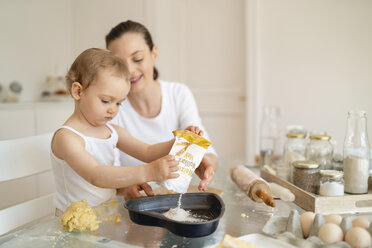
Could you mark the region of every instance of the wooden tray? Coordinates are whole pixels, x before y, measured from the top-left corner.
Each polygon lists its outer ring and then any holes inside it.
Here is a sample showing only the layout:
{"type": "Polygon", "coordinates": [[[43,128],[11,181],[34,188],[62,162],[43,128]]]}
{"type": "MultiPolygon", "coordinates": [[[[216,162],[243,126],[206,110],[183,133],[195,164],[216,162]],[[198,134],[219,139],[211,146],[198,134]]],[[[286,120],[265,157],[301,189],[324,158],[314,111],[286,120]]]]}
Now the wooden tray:
{"type": "Polygon", "coordinates": [[[287,181],[277,176],[273,175],[269,173],[265,170],[261,170],[260,174],[262,178],[269,182],[277,183],[278,184],[289,189],[295,196],[295,203],[300,207],[307,211],[311,211],[317,213],[359,213],[372,212],[372,193],[370,190],[368,194],[354,195],[345,193],[345,196],[321,196],[307,192],[287,181]]]}

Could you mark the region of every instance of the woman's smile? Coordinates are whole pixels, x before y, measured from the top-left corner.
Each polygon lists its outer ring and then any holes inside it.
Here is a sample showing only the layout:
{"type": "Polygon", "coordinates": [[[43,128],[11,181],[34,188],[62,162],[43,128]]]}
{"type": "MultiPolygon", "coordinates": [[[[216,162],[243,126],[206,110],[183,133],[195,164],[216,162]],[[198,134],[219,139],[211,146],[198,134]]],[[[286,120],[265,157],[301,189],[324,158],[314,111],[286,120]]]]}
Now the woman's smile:
{"type": "Polygon", "coordinates": [[[135,84],[141,80],[143,76],[141,75],[137,77],[132,77],[130,80],[131,84],[135,84]]]}

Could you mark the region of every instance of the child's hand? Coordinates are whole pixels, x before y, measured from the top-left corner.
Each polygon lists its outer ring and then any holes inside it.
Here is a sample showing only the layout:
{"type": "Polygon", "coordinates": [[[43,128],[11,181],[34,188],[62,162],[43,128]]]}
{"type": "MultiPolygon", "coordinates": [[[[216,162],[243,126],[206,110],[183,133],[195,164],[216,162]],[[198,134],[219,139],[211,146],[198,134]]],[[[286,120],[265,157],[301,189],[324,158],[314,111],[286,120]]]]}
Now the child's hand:
{"type": "Polygon", "coordinates": [[[154,161],[149,164],[151,166],[152,170],[152,174],[155,178],[156,181],[159,181],[167,179],[177,178],[179,175],[175,173],[172,173],[178,171],[178,166],[179,162],[175,159],[175,156],[171,155],[167,155],[163,157],[154,161]]]}
{"type": "Polygon", "coordinates": [[[192,132],[200,136],[203,136],[204,134],[204,133],[199,127],[195,126],[188,126],[185,130],[191,131],[192,132]]]}

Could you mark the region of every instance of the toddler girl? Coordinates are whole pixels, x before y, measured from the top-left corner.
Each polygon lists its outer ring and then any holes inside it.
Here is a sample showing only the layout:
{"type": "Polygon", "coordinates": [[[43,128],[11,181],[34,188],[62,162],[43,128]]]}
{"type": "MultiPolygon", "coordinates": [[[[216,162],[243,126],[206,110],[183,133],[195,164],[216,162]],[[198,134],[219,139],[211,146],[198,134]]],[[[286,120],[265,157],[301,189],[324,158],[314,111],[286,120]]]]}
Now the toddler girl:
{"type": "MultiPolygon", "coordinates": [[[[92,48],[86,50],[77,57],[67,74],[66,79],[69,91],[75,102],[74,112],[66,121],[61,128],[56,131],[52,140],[51,149],[52,147],[51,158],[56,184],[56,195],[55,204],[58,211],[64,211],[72,202],[86,199],[91,206],[96,206],[112,198],[116,193],[116,189],[151,181],[159,181],[179,177],[173,173],[178,170],[178,163],[173,156],[167,155],[175,139],[169,141],[152,145],[148,145],[134,138],[123,127],[107,124],[117,113],[120,104],[126,97],[130,89],[130,75],[125,63],[117,56],[107,50],[92,48]],[[148,164],[140,166],[129,167],[125,166],[119,166],[118,149],[148,164]]],[[[198,134],[202,132],[196,127],[189,127],[188,129],[198,134]]]]}

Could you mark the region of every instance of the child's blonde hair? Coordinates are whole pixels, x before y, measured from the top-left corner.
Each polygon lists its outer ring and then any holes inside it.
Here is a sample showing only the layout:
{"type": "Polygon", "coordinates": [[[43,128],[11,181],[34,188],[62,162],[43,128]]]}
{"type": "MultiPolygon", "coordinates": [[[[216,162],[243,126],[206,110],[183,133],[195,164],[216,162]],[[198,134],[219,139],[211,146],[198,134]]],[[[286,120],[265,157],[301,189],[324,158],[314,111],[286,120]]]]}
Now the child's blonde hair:
{"type": "Polygon", "coordinates": [[[117,76],[125,78],[126,82],[130,83],[130,74],[126,64],[120,57],[108,50],[96,48],[90,48],[81,53],[75,60],[71,66],[66,76],[66,80],[67,86],[71,94],[71,87],[74,82],[78,82],[82,85],[84,89],[88,88],[91,83],[93,82],[100,70],[106,69],[110,69],[117,76]]]}

